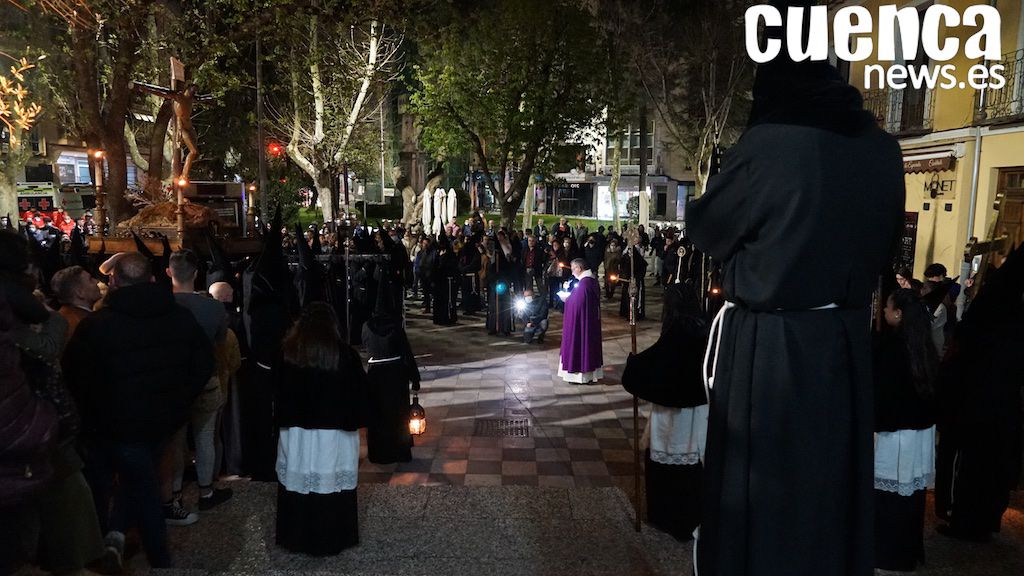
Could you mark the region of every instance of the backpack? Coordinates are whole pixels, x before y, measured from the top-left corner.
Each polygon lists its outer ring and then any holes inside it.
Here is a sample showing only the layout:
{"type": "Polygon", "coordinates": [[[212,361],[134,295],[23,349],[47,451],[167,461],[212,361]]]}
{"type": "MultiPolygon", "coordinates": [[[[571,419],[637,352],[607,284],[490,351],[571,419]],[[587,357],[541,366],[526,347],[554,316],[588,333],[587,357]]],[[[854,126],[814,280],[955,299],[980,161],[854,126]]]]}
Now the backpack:
{"type": "MultiPolygon", "coordinates": [[[[15,504],[30,496],[50,481],[54,473],[51,462],[51,456],[58,437],[58,414],[49,402],[37,398],[23,380],[13,392],[0,400],[0,508],[15,504]]],[[[20,373],[14,376],[20,380],[20,373]]]]}

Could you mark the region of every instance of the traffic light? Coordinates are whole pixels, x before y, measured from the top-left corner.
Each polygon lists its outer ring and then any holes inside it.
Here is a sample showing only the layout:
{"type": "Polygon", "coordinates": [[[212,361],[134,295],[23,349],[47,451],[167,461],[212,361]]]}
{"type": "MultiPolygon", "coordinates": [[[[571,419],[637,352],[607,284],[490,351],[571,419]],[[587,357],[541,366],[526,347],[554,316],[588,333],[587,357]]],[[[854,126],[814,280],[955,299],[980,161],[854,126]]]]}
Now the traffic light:
{"type": "Polygon", "coordinates": [[[267,149],[268,154],[274,158],[279,158],[283,155],[284,150],[283,146],[278,142],[275,141],[268,144],[267,149]]]}

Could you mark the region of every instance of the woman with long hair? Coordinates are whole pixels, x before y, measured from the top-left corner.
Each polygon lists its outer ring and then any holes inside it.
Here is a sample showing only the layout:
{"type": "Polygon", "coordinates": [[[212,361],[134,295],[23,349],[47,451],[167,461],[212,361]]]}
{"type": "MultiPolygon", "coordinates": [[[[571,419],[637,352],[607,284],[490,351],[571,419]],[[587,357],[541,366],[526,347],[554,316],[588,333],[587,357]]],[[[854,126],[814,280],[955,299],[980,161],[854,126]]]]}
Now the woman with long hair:
{"type": "Polygon", "coordinates": [[[284,371],[276,395],[277,424],[280,428],[276,471],[279,481],[277,505],[276,542],[290,551],[314,555],[333,555],[348,547],[358,544],[357,487],[360,444],[358,429],[364,426],[368,410],[366,376],[359,356],[341,337],[335,312],[326,302],[313,302],[306,306],[283,340],[284,371]]]}
{"type": "Polygon", "coordinates": [[[889,296],[884,312],[886,325],[876,338],[874,350],[875,426],[874,486],[875,502],[875,567],[886,570],[911,571],[924,560],[923,533],[926,489],[932,484],[934,476],[935,448],[934,388],[938,370],[938,357],[932,336],[932,313],[914,290],[899,288],[889,296]]]}

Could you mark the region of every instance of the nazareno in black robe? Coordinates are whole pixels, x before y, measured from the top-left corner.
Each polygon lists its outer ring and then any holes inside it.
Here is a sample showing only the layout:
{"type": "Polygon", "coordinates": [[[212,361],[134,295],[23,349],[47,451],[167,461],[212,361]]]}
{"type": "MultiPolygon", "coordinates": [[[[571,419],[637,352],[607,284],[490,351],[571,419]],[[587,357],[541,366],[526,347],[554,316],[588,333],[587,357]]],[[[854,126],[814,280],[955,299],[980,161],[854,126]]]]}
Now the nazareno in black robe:
{"type": "Polygon", "coordinates": [[[367,455],[370,462],[381,464],[411,461],[413,440],[409,432],[410,384],[418,391],[420,380],[419,371],[400,317],[389,311],[372,317],[364,326],[362,339],[370,356],[368,371],[370,412],[367,424],[367,455]]]}
{"type": "Polygon", "coordinates": [[[984,283],[957,326],[942,367],[937,391],[938,425],[935,495],[936,515],[949,521],[950,534],[969,539],[985,540],[1000,529],[1002,516],[1009,504],[1010,491],[1020,482],[1022,462],[1022,433],[1021,388],[1024,384],[1024,372],[1021,368],[1020,353],[1024,345],[1024,244],[1007,257],[1000,268],[987,272],[984,283]]]}
{"type": "Polygon", "coordinates": [[[438,249],[432,275],[433,291],[433,323],[437,325],[455,325],[458,320],[457,308],[458,280],[459,272],[457,256],[453,251],[447,237],[443,233],[439,236],[438,249]]]}
{"type": "Polygon", "coordinates": [[[734,307],[725,310],[711,400],[706,451],[702,519],[697,546],[699,576],[821,575],[866,576],[872,575],[873,477],[870,305],[872,291],[893,250],[903,220],[905,191],[901,149],[895,139],[881,130],[863,109],[860,95],[828,63],[795,63],[778,60],[758,68],[750,126],[724,159],[723,171],[709,180],[707,193],[687,208],[687,232],[697,248],[723,264],[723,291],[734,307]]]}
{"type": "MultiPolygon", "coordinates": [[[[351,348],[342,344],[340,367],[335,371],[298,367],[284,362],[276,396],[275,423],[279,429],[301,429],[300,433],[321,430],[339,430],[352,434],[365,425],[369,407],[366,376],[359,355],[351,348]]],[[[301,493],[286,489],[280,470],[283,463],[278,460],[279,472],[276,524],[276,543],[290,551],[314,555],[332,555],[359,543],[357,490],[353,488],[324,493],[301,493]]],[[[358,460],[358,445],[356,441],[354,454],[346,455],[358,460]]],[[[296,456],[315,458],[316,453],[296,456]]]]}
{"type": "MultiPolygon", "coordinates": [[[[622,376],[622,384],[626,391],[641,399],[666,408],[694,408],[707,404],[707,398],[701,375],[703,354],[707,340],[707,324],[691,317],[668,325],[657,342],[647,349],[628,358],[622,376]]],[[[682,541],[689,540],[700,521],[702,463],[670,463],[654,461],[648,448],[644,467],[648,522],[682,541]]],[[[690,429],[690,433],[703,436],[703,430],[690,429]]],[[[698,414],[690,413],[690,418],[697,417],[703,423],[698,414]]]]}

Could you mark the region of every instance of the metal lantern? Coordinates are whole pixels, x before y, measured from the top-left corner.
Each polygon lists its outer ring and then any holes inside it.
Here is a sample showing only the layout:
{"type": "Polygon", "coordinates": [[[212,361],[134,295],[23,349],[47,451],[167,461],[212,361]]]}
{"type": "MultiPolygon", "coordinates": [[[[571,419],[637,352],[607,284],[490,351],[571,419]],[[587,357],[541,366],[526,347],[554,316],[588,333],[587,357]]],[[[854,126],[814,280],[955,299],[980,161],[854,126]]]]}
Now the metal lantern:
{"type": "Polygon", "coordinates": [[[424,433],[426,428],[426,417],[424,408],[418,403],[418,395],[414,395],[412,403],[410,407],[409,428],[409,433],[412,435],[420,435],[424,433]]]}

